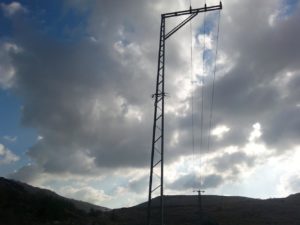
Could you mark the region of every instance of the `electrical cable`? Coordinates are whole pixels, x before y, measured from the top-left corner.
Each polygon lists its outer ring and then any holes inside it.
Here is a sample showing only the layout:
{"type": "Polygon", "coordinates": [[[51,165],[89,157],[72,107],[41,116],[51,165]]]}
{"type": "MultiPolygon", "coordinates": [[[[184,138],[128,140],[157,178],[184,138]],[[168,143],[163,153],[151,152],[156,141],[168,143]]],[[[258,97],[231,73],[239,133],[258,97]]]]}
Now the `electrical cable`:
{"type": "MultiPolygon", "coordinates": [[[[191,109],[192,113],[191,117],[192,121],[192,149],[193,153],[192,158],[193,162],[193,174],[195,171],[195,136],[194,117],[194,84],[193,67],[193,45],[192,38],[193,40],[192,25],[190,21],[190,25],[191,41],[191,48],[190,52],[191,62],[190,68],[191,78],[191,109]]],[[[195,180],[194,183],[194,187],[192,188],[195,188],[195,180]]]]}
{"type": "MultiPolygon", "coordinates": [[[[215,58],[214,67],[214,74],[212,88],[211,104],[210,115],[209,133],[208,140],[208,151],[210,151],[210,135],[212,124],[213,111],[215,87],[215,82],[216,68],[216,64],[218,53],[219,37],[220,21],[221,13],[219,10],[218,21],[217,33],[216,42],[215,58]]],[[[220,206],[223,211],[225,207],[225,201],[224,197],[221,198],[220,206]]],[[[221,192],[221,196],[223,196],[223,192],[222,194],[221,192]]]]}
{"type": "MultiPolygon", "coordinates": [[[[190,21],[190,60],[190,70],[191,88],[191,112],[192,134],[192,172],[195,173],[195,136],[194,117],[194,84],[193,65],[193,37],[192,22],[190,21]]],[[[193,189],[195,189],[196,182],[193,179],[193,189]]],[[[192,7],[191,4],[191,0],[190,1],[190,8],[192,7]]]]}
{"type": "Polygon", "coordinates": [[[214,99],[215,91],[215,87],[216,69],[216,65],[218,53],[219,36],[220,22],[221,13],[219,10],[218,19],[217,33],[216,40],[215,58],[214,63],[213,79],[212,88],[211,98],[210,113],[209,126],[208,141],[207,150],[209,153],[210,149],[210,140],[211,140],[210,136],[212,124],[213,111],[214,99]]]}
{"type": "MultiPolygon", "coordinates": [[[[200,166],[200,188],[202,184],[201,167],[202,169],[201,160],[201,151],[203,148],[203,140],[204,114],[204,84],[205,68],[205,58],[206,40],[206,10],[203,15],[203,29],[204,33],[203,37],[203,41],[202,60],[202,72],[201,91],[201,107],[200,126],[200,152],[199,156],[200,166]]],[[[206,2],[205,3],[206,5],[206,2]]]]}

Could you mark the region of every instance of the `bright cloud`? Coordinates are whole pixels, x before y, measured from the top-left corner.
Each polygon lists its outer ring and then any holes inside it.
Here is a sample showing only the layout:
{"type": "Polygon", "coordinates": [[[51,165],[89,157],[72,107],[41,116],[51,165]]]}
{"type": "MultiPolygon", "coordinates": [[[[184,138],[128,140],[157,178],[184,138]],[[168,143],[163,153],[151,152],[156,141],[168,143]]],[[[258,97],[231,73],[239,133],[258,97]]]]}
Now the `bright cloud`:
{"type": "Polygon", "coordinates": [[[261,131],[261,127],[260,123],[255,123],[253,126],[253,131],[252,131],[248,140],[251,142],[253,142],[259,138],[260,136],[261,138],[262,133],[261,131]]]}
{"type": "Polygon", "coordinates": [[[220,125],[218,126],[211,131],[211,133],[214,137],[215,136],[220,139],[221,138],[222,138],[224,134],[230,131],[230,128],[225,125],[220,125]]]}
{"type": "Polygon", "coordinates": [[[19,157],[12,152],[12,151],[7,148],[2,144],[0,142],[0,165],[10,164],[11,163],[15,162],[19,160],[19,157]]]}

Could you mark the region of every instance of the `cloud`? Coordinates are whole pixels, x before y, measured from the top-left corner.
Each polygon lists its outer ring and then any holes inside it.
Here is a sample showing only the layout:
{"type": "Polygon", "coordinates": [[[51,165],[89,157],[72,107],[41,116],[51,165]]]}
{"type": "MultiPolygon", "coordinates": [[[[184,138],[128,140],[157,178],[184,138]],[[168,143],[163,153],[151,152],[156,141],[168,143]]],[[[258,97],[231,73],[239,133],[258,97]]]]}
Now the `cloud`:
{"type": "Polygon", "coordinates": [[[149,176],[143,176],[138,178],[134,177],[134,179],[130,180],[129,183],[128,187],[130,191],[137,193],[143,193],[147,191],[148,189],[149,176]]]}
{"type": "Polygon", "coordinates": [[[36,35],[26,38],[22,32],[17,38],[19,44],[24,48],[23,52],[14,57],[14,64],[18,72],[16,82],[18,93],[25,97],[22,121],[24,125],[36,128],[39,134],[45,137],[29,150],[29,156],[49,173],[67,172],[76,173],[90,173],[104,167],[140,167],[148,164],[149,147],[150,143],[148,137],[152,122],[145,118],[151,118],[152,108],[150,94],[152,90],[152,79],[149,71],[145,70],[149,63],[147,56],[152,49],[143,47],[138,43],[133,42],[127,45],[121,43],[122,52],[112,47],[123,39],[122,35],[115,40],[108,36],[104,36],[96,42],[85,39],[69,43],[62,43],[58,40],[49,39],[36,35]],[[140,62],[140,66],[132,67],[133,63],[140,62]],[[143,51],[144,57],[139,56],[139,51],[143,51]]]}
{"type": "Polygon", "coordinates": [[[106,201],[110,200],[111,198],[110,196],[105,194],[103,191],[103,190],[96,189],[90,186],[83,185],[79,185],[78,187],[71,186],[67,186],[62,188],[58,190],[58,193],[69,198],[75,199],[88,202],[99,205],[106,201]]]}
{"type": "Polygon", "coordinates": [[[9,136],[5,135],[7,136],[3,136],[3,140],[4,139],[10,142],[16,142],[17,140],[17,136],[9,136]]]}
{"type": "Polygon", "coordinates": [[[92,175],[75,175],[70,173],[58,174],[53,174],[45,173],[42,168],[39,168],[35,165],[27,165],[21,169],[16,173],[13,174],[9,177],[16,180],[22,180],[33,185],[52,190],[63,196],[96,204],[102,206],[113,208],[120,207],[132,206],[146,201],[146,196],[148,188],[148,178],[144,170],[126,169],[111,171],[112,170],[102,171],[103,175],[99,175],[100,173],[92,175]]]}
{"type": "MultiPolygon", "coordinates": [[[[298,173],[291,173],[291,172],[281,177],[280,181],[278,186],[279,190],[284,196],[289,195],[293,193],[298,193],[300,190],[300,177],[298,173]]],[[[295,171],[298,172],[300,171],[295,171]]]]}
{"type": "MultiPolygon", "coordinates": [[[[0,82],[4,86],[11,89],[23,99],[22,125],[36,129],[42,138],[29,149],[28,155],[34,163],[23,167],[13,175],[19,178],[32,181],[46,174],[52,174],[63,177],[71,174],[75,176],[87,176],[102,175],[110,171],[126,169],[148,169],[149,165],[152,129],[153,103],[150,97],[154,89],[156,70],[160,16],[163,12],[182,9],[183,1],[179,4],[169,1],[130,1],[125,2],[105,1],[67,1],[66,7],[71,10],[76,10],[80,13],[87,9],[86,25],[82,36],[71,36],[67,42],[46,32],[40,32],[33,21],[14,21],[14,34],[9,56],[5,47],[2,47],[1,64],[5,74],[13,74],[10,78],[0,82]],[[17,47],[23,51],[14,52],[17,47]]],[[[251,142],[258,142],[273,155],[285,154],[293,146],[299,144],[300,123],[299,118],[299,69],[300,10],[298,5],[293,13],[283,20],[278,19],[270,27],[269,18],[280,6],[279,1],[262,1],[259,9],[250,1],[227,1],[222,12],[221,21],[219,58],[215,83],[215,94],[212,127],[225,126],[211,137],[210,150],[208,146],[210,104],[212,84],[211,64],[207,63],[207,75],[204,79],[204,86],[200,85],[202,77],[197,77],[197,83],[192,87],[190,79],[190,38],[187,34],[187,26],[168,41],[166,48],[166,89],[170,97],[166,99],[165,149],[166,153],[165,162],[168,166],[183,157],[192,155],[191,93],[194,89],[195,139],[198,148],[201,131],[205,142],[201,148],[201,154],[211,160],[206,162],[208,170],[203,174],[203,185],[208,188],[217,187],[226,182],[242,177],[246,170],[257,166],[260,162],[255,154],[245,152],[245,146],[251,142]],[[203,131],[200,126],[201,104],[201,88],[204,88],[204,115],[203,131]],[[229,146],[235,146],[239,152],[223,152],[229,146]],[[249,27],[255,27],[250,32],[249,27]]],[[[199,178],[194,174],[183,175],[179,171],[184,169],[178,168],[174,173],[180,174],[171,183],[170,188],[185,189],[199,178]]],[[[201,46],[196,44],[194,52],[195,71],[200,74],[202,66],[201,46]]],[[[146,182],[133,179],[125,187],[139,194],[143,190],[141,183],[146,182]]],[[[211,49],[215,46],[215,22],[211,22],[211,29],[208,35],[211,49]]],[[[195,31],[194,43],[200,37],[196,30],[201,29],[203,20],[194,18],[193,25],[195,31]]],[[[208,19],[214,19],[216,14],[212,14],[208,19]]],[[[168,25],[179,21],[169,21],[168,25]]]]}
{"type": "Polygon", "coordinates": [[[4,165],[8,164],[13,163],[19,160],[19,157],[13,153],[10,149],[6,148],[3,144],[0,143],[0,165],[4,165]]]}
{"type": "Polygon", "coordinates": [[[206,189],[215,188],[222,184],[224,182],[224,178],[220,175],[216,174],[212,174],[206,175],[202,177],[199,177],[199,175],[193,174],[187,174],[178,178],[178,179],[171,183],[167,184],[167,187],[173,190],[182,190],[197,189],[201,188],[202,189],[206,189]]]}
{"type": "Polygon", "coordinates": [[[43,169],[38,167],[38,166],[30,164],[26,165],[21,168],[13,173],[9,174],[8,177],[9,178],[16,180],[20,180],[27,183],[31,183],[30,184],[39,186],[44,182],[41,182],[41,178],[45,178],[46,177],[44,173],[43,175],[43,169]]]}
{"type": "Polygon", "coordinates": [[[220,125],[218,126],[211,131],[211,135],[214,136],[215,136],[220,139],[224,136],[223,135],[229,131],[230,131],[230,128],[229,128],[224,125],[220,125]]]}
{"type": "Polygon", "coordinates": [[[300,191],[300,176],[298,175],[293,175],[295,176],[289,177],[288,183],[289,181],[288,186],[287,188],[292,192],[296,193],[300,191]]]}
{"type": "Polygon", "coordinates": [[[4,13],[7,17],[11,17],[19,13],[23,13],[27,12],[27,9],[18,2],[12,2],[9,4],[1,3],[0,5],[2,10],[3,10],[4,13]]]}
{"type": "Polygon", "coordinates": [[[222,184],[223,180],[222,176],[214,174],[206,176],[203,179],[203,186],[201,186],[205,189],[210,188],[214,188],[222,184]]]}
{"type": "Polygon", "coordinates": [[[230,170],[234,173],[238,173],[240,171],[239,167],[244,167],[242,166],[250,167],[254,166],[254,162],[255,158],[252,156],[250,156],[243,152],[234,152],[232,153],[225,153],[213,159],[213,164],[215,168],[218,172],[224,172],[230,170]]]}
{"type": "Polygon", "coordinates": [[[16,71],[12,61],[12,56],[21,52],[21,48],[14,43],[13,43],[6,41],[0,40],[0,75],[1,73],[0,80],[0,88],[4,89],[8,89],[13,87],[15,79],[15,75],[16,71]]]}

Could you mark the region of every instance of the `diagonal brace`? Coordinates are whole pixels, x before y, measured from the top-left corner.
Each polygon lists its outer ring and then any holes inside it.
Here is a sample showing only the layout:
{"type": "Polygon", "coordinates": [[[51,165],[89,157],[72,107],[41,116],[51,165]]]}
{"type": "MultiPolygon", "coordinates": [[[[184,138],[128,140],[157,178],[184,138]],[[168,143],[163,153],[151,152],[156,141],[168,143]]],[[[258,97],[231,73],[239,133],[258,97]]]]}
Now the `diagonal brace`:
{"type": "Polygon", "coordinates": [[[166,34],[165,39],[165,40],[167,39],[178,30],[192,19],[199,13],[197,12],[192,14],[190,16],[184,20],[169,32],[166,34]]]}

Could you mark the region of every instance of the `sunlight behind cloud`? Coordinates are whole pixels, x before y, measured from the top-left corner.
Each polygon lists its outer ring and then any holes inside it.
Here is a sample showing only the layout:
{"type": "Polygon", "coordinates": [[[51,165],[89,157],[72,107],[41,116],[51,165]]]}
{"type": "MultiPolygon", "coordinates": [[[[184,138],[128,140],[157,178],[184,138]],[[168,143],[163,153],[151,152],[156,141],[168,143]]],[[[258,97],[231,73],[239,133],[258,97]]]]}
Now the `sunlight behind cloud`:
{"type": "Polygon", "coordinates": [[[215,136],[219,139],[222,139],[225,134],[230,131],[230,128],[225,125],[220,125],[216,126],[211,132],[211,135],[215,136]]]}
{"type": "Polygon", "coordinates": [[[252,132],[251,132],[248,140],[251,142],[255,142],[256,140],[262,136],[261,127],[260,123],[255,123],[254,125],[253,123],[253,128],[252,132]]]}

